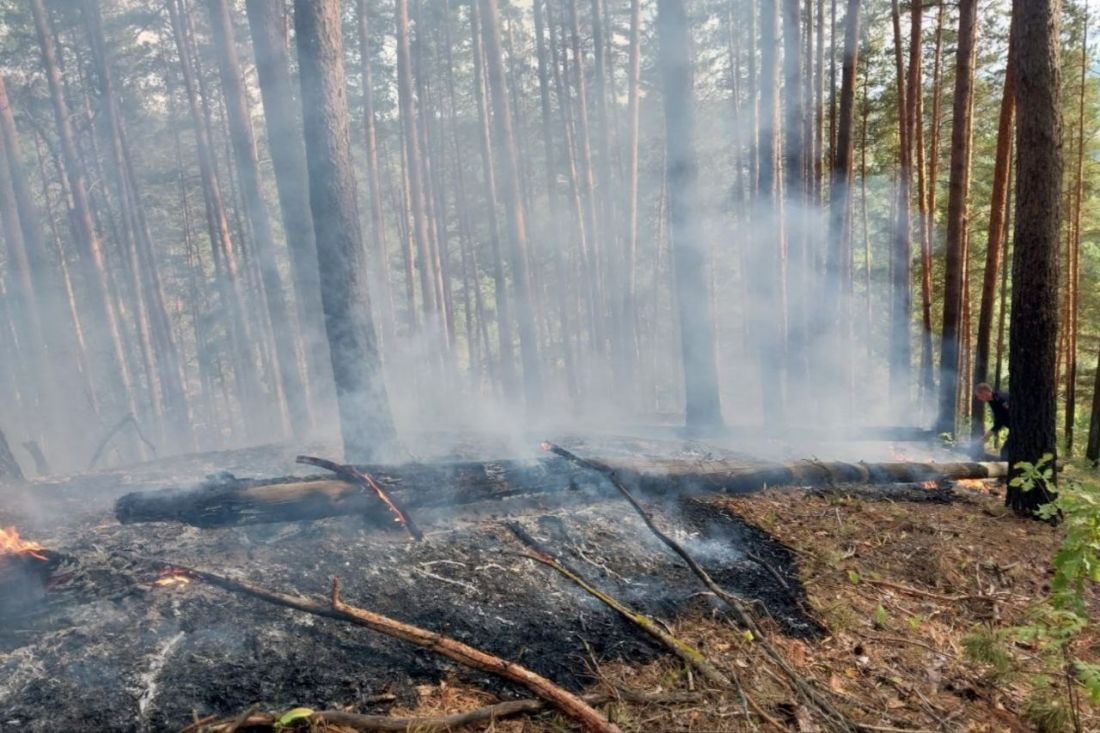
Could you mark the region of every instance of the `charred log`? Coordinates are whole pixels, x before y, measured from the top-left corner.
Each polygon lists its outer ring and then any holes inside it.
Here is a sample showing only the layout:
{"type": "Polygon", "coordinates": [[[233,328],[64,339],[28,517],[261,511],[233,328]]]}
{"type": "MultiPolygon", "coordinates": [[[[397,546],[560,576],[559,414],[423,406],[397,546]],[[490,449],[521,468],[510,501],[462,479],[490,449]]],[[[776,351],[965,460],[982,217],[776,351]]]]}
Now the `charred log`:
{"type": "MultiPolygon", "coordinates": [[[[121,523],[172,521],[204,527],[306,520],[343,515],[360,515],[389,528],[395,524],[389,510],[357,484],[326,477],[283,478],[262,480],[242,479],[224,473],[197,487],[130,493],[116,502],[116,516],[121,523]]],[[[836,484],[879,484],[912,483],[943,479],[1003,477],[1008,470],[1005,463],[827,463],[807,461],[789,464],[752,464],[730,460],[640,459],[599,459],[638,493],[661,496],[713,493],[747,493],[773,486],[830,486],[836,484]]],[[[562,491],[584,485],[609,494],[615,491],[603,475],[576,469],[568,459],[554,456],[534,461],[467,462],[360,466],[402,507],[409,509],[469,504],[524,495],[562,491]]]]}

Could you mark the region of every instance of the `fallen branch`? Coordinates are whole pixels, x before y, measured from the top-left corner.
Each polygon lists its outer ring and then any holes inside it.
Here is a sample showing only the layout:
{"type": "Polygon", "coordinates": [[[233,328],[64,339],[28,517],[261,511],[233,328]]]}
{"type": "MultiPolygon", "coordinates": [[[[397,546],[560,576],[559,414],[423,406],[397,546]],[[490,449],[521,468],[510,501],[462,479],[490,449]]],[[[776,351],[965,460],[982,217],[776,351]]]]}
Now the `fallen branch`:
{"type": "Polygon", "coordinates": [[[165,562],[153,560],[159,566],[172,568],[174,573],[186,575],[231,592],[251,596],[269,603],[360,626],[432,651],[470,668],[489,673],[523,686],[567,715],[579,721],[585,729],[597,733],[621,733],[618,727],[577,696],[529,669],[440,634],[347,604],[340,598],[340,581],[334,577],[331,595],[327,604],[306,598],[292,596],[267,589],[249,582],[236,580],[209,572],[165,562]]]}
{"type": "Polygon", "coordinates": [[[710,663],[700,651],[662,629],[647,615],[635,611],[613,597],[591,585],[576,572],[565,566],[515,522],[506,522],[505,526],[516,536],[519,541],[530,549],[524,556],[554,570],[603,603],[656,639],[711,683],[723,688],[730,688],[733,683],[710,663]]]}
{"type": "MultiPolygon", "coordinates": [[[[416,731],[420,733],[434,733],[438,731],[451,731],[467,725],[544,711],[548,704],[542,699],[529,698],[497,703],[461,713],[442,716],[398,717],[359,714],[342,711],[317,711],[308,716],[308,721],[315,725],[337,725],[363,732],[404,731],[416,731]]],[[[701,699],[701,695],[690,693],[648,694],[620,691],[615,694],[601,693],[585,695],[582,699],[590,705],[598,705],[622,699],[643,704],[670,704],[696,702],[701,699]]],[[[277,716],[262,714],[250,714],[242,724],[252,728],[275,727],[277,716]]],[[[203,733],[229,733],[230,720],[211,722],[207,719],[208,725],[199,729],[203,733]]]]}
{"type": "Polygon", "coordinates": [[[368,472],[361,471],[351,466],[339,464],[322,458],[300,455],[296,459],[296,463],[311,465],[330,470],[345,480],[357,484],[365,491],[372,491],[393,515],[395,519],[410,535],[414,540],[419,541],[423,539],[423,535],[409,514],[400,507],[393,498],[388,495],[368,472]]]}
{"type": "Polygon", "coordinates": [[[664,544],[682,559],[703,584],[733,610],[740,623],[751,632],[770,658],[780,667],[789,680],[793,688],[832,725],[839,731],[853,731],[854,724],[808,681],[795,671],[779,650],[767,640],[745,602],[716,583],[683,546],[656,527],[650,515],[637,501],[623,483],[614,469],[594,461],[582,458],[561,447],[549,442],[543,442],[540,447],[584,467],[604,474],[640,517],[649,530],[664,544]]]}

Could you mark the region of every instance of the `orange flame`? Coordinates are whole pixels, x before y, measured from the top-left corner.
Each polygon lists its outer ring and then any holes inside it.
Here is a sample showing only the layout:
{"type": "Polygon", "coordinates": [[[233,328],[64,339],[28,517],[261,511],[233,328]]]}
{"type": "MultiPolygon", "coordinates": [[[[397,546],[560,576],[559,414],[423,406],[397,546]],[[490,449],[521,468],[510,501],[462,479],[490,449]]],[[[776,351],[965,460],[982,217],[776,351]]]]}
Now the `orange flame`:
{"type": "Polygon", "coordinates": [[[925,489],[934,490],[939,488],[939,482],[934,480],[925,481],[920,484],[921,488],[925,489]]]}
{"type": "Polygon", "coordinates": [[[984,480],[975,478],[976,479],[957,479],[955,482],[957,486],[974,490],[985,492],[989,490],[989,487],[984,480]]]}
{"type": "Polygon", "coordinates": [[[191,579],[184,575],[180,575],[170,575],[160,578],[155,581],[154,585],[163,587],[174,586],[183,586],[192,583],[191,579]]]}
{"type": "Polygon", "coordinates": [[[44,547],[36,542],[25,540],[21,538],[18,531],[13,527],[4,528],[0,526],[0,555],[7,554],[28,554],[37,559],[44,561],[48,559],[41,553],[45,551],[44,547]]]}

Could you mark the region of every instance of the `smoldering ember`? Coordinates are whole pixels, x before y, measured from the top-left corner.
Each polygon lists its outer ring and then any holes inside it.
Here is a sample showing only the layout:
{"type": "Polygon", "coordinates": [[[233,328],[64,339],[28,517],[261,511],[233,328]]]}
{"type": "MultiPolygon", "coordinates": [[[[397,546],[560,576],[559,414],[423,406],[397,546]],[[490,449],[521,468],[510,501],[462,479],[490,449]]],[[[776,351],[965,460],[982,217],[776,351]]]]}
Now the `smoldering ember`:
{"type": "Polygon", "coordinates": [[[1099,98],[1092,0],[146,0],[0,0],[0,731],[238,733],[462,730],[623,733],[1100,730],[1100,371],[1099,98]]]}

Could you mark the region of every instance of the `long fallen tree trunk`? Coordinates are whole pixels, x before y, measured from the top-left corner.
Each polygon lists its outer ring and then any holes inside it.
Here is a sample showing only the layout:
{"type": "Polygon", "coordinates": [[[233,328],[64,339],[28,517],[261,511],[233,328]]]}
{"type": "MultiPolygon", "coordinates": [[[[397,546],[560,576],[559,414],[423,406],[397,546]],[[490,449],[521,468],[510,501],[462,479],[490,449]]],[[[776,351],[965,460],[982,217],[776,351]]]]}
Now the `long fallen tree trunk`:
{"type": "MultiPolygon", "coordinates": [[[[374,496],[357,485],[330,476],[257,480],[222,475],[195,487],[131,493],[117,500],[116,515],[121,523],[168,521],[206,527],[305,520],[344,515],[362,515],[384,526],[393,526],[392,517],[374,496]]],[[[730,460],[700,460],[599,458],[600,463],[615,471],[632,489],[643,495],[661,496],[715,493],[748,493],[772,486],[824,487],[833,484],[892,484],[947,479],[1004,477],[1007,473],[1006,463],[852,463],[807,461],[785,464],[751,464],[730,460]]],[[[462,505],[496,499],[585,488],[614,494],[616,490],[604,477],[577,468],[559,455],[526,461],[465,462],[361,467],[413,515],[418,508],[462,505]]]]}

